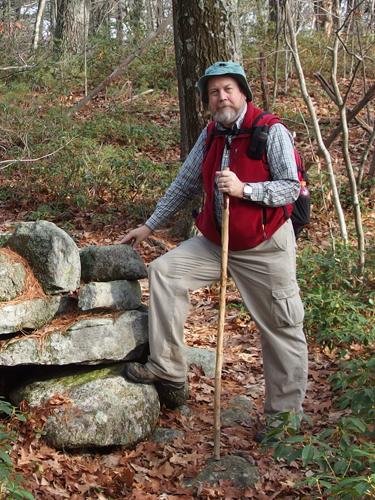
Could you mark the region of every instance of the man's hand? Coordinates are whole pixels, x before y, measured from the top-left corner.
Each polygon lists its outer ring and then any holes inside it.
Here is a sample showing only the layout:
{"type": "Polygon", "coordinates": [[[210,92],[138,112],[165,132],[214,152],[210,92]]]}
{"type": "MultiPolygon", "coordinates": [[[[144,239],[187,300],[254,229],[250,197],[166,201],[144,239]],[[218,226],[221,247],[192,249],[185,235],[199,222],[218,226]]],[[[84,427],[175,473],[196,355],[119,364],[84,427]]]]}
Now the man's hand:
{"type": "Polygon", "coordinates": [[[148,226],[144,225],[132,230],[128,233],[121,239],[119,243],[122,244],[129,244],[135,248],[137,248],[142,241],[148,237],[149,237],[152,232],[152,231],[148,226]]]}
{"type": "Polygon", "coordinates": [[[239,179],[235,173],[229,170],[225,170],[221,171],[216,171],[216,181],[220,192],[229,194],[229,195],[234,197],[243,198],[243,194],[245,183],[239,180],[239,179]]]}

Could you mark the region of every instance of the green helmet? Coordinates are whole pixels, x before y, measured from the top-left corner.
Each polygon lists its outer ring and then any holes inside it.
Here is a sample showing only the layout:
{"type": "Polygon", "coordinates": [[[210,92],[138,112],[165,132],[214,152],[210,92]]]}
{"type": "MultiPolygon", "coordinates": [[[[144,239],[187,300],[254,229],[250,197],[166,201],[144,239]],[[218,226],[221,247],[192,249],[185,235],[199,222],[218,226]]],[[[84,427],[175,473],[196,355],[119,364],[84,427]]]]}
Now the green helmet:
{"type": "Polygon", "coordinates": [[[252,101],[252,93],[248,83],[246,77],[243,67],[238,63],[231,61],[219,61],[207,68],[204,74],[198,81],[196,85],[201,93],[202,101],[206,104],[208,103],[207,84],[209,78],[216,76],[229,76],[237,80],[237,81],[244,92],[248,101],[252,101]]]}

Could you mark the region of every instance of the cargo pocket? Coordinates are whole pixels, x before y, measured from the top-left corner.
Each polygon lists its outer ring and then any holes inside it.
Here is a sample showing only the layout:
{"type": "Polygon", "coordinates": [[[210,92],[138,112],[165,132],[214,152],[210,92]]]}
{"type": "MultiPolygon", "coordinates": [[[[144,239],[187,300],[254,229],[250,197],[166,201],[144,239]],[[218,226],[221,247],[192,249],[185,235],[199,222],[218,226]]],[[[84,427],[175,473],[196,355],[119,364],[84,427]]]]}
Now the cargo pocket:
{"type": "Polygon", "coordinates": [[[295,326],[301,323],[304,317],[304,310],[302,302],[299,295],[299,290],[297,286],[291,286],[291,287],[275,290],[272,291],[272,312],[275,323],[278,327],[295,326]]]}

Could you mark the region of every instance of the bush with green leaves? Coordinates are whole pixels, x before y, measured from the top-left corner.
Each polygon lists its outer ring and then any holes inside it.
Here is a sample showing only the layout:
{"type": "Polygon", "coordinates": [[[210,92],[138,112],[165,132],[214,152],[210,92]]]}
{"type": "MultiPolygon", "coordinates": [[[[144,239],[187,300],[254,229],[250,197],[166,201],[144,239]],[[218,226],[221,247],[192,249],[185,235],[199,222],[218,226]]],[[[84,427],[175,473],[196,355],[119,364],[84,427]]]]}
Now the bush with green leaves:
{"type": "Polygon", "coordinates": [[[7,418],[14,417],[21,421],[25,421],[26,417],[15,409],[12,405],[1,397],[0,398],[0,414],[1,418],[0,423],[0,498],[33,500],[35,497],[22,486],[24,481],[23,477],[15,472],[13,463],[10,454],[13,445],[17,438],[16,434],[8,429],[6,422],[7,418]]]}
{"type": "Polygon", "coordinates": [[[307,479],[302,483],[316,489],[320,498],[338,498],[345,500],[369,498],[375,496],[375,454],[374,433],[375,369],[375,356],[362,359],[356,359],[343,362],[338,371],[330,379],[334,391],[337,395],[336,407],[347,410],[347,414],[338,419],[334,425],[315,435],[309,433],[299,434],[298,427],[288,413],[282,414],[280,425],[267,434],[265,445],[274,445],[274,457],[289,464],[294,461],[299,461],[306,470],[307,479]]]}
{"type": "Polygon", "coordinates": [[[371,312],[373,308],[375,299],[374,292],[371,288],[371,262],[374,256],[374,250],[369,249],[367,273],[365,276],[360,276],[356,268],[356,255],[354,251],[348,248],[337,246],[334,252],[332,249],[322,250],[309,246],[302,250],[298,257],[298,279],[305,308],[305,330],[307,335],[322,344],[330,347],[345,346],[352,343],[368,345],[375,341],[375,327],[371,312]]]}
{"type": "Polygon", "coordinates": [[[310,246],[301,251],[298,258],[298,275],[305,307],[305,328],[310,338],[330,347],[342,346],[341,355],[347,354],[349,344],[362,344],[362,357],[341,360],[338,369],[329,380],[335,395],[335,407],[342,411],[341,415],[321,432],[313,435],[307,431],[301,434],[289,414],[285,414],[280,424],[267,435],[265,443],[274,446],[274,458],[290,463],[297,460],[307,470],[304,484],[316,489],[318,498],[338,498],[345,500],[369,498],[375,496],[375,425],[375,358],[372,353],[371,346],[375,339],[373,317],[374,293],[371,286],[373,268],[371,264],[374,252],[368,251],[368,264],[365,276],[361,275],[356,268],[356,253],[349,248],[338,246],[334,249],[315,249],[310,246]]]}

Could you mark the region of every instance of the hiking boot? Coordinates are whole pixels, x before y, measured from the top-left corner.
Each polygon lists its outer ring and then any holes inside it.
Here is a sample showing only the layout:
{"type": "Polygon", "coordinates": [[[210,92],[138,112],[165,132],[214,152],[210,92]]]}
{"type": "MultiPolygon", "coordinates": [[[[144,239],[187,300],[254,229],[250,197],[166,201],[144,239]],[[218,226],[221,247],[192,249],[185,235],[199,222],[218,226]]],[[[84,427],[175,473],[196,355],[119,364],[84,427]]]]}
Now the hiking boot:
{"type": "Polygon", "coordinates": [[[181,387],[176,387],[176,384],[172,384],[159,382],[155,384],[160,399],[160,403],[170,409],[175,409],[180,406],[184,405],[189,396],[189,389],[187,383],[182,383],[181,387]]]}
{"type": "Polygon", "coordinates": [[[126,378],[132,382],[144,384],[155,384],[161,404],[164,404],[167,408],[174,409],[184,404],[188,397],[188,385],[184,382],[174,382],[159,377],[150,372],[146,365],[135,363],[126,363],[123,372],[126,378]]]}
{"type": "Polygon", "coordinates": [[[126,363],[124,367],[123,372],[126,378],[131,381],[135,383],[148,384],[152,384],[159,381],[164,381],[155,375],[148,369],[146,365],[136,362],[131,363],[126,363]]]}

